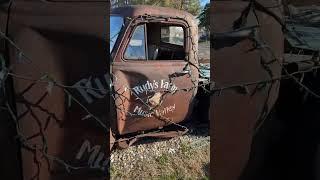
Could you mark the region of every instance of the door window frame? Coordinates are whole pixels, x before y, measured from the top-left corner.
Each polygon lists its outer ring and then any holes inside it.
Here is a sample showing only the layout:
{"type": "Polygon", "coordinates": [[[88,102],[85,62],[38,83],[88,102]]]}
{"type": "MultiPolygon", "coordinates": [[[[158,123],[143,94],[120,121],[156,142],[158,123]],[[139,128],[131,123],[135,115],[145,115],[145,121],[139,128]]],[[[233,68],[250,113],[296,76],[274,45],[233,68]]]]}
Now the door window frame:
{"type": "MultiPolygon", "coordinates": [[[[130,62],[134,63],[134,62],[138,63],[145,62],[181,62],[188,61],[188,59],[178,60],[149,60],[148,56],[147,43],[148,45],[147,38],[147,32],[146,23],[150,23],[148,20],[140,19],[135,19],[133,22],[133,20],[129,23],[124,35],[122,40],[125,40],[120,42],[124,44],[120,48],[121,50],[117,53],[116,57],[119,57],[121,63],[122,62],[130,62]],[[138,26],[142,24],[144,24],[145,28],[145,36],[146,40],[145,44],[145,49],[147,58],[146,60],[130,59],[125,59],[124,55],[128,45],[134,32],[137,27],[138,26]]],[[[188,29],[189,25],[186,20],[181,19],[177,18],[171,18],[173,17],[167,18],[171,20],[168,20],[164,21],[164,17],[156,17],[156,19],[151,21],[151,23],[159,23],[163,24],[166,26],[171,26],[169,25],[175,26],[179,26],[183,28],[184,32],[184,42],[185,58],[189,57],[190,42],[190,38],[188,38],[190,34],[190,30],[188,29]]]]}

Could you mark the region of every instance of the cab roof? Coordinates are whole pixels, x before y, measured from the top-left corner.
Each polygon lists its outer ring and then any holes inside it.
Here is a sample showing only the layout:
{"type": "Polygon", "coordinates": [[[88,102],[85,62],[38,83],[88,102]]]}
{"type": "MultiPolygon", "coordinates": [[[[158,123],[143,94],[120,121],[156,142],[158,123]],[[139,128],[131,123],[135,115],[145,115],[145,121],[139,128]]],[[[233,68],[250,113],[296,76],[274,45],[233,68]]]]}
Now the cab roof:
{"type": "Polygon", "coordinates": [[[135,17],[143,15],[163,16],[172,17],[172,18],[176,18],[176,17],[185,19],[188,23],[189,24],[194,24],[195,22],[195,17],[189,13],[185,11],[175,9],[171,8],[155,6],[141,5],[133,5],[131,6],[126,6],[115,8],[111,10],[111,14],[115,14],[120,15],[124,17],[135,17]]]}

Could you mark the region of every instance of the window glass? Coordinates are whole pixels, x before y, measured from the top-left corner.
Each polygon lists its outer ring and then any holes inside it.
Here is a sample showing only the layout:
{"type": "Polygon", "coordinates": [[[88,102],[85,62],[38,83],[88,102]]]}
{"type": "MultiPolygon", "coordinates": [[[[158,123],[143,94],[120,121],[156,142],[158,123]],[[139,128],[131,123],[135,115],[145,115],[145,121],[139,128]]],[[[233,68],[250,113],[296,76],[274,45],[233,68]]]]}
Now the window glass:
{"type": "Polygon", "coordinates": [[[124,55],[125,59],[138,60],[144,60],[146,59],[145,44],[145,26],[143,25],[139,25],[135,30],[128,45],[124,55]]]}
{"type": "Polygon", "coordinates": [[[118,35],[122,27],[124,22],[123,17],[111,15],[110,18],[110,51],[111,53],[114,47],[114,45],[118,37],[118,35]]]}
{"type": "Polygon", "coordinates": [[[167,43],[183,46],[184,46],[184,32],[182,27],[176,26],[163,26],[165,27],[161,27],[161,41],[167,43]]]}

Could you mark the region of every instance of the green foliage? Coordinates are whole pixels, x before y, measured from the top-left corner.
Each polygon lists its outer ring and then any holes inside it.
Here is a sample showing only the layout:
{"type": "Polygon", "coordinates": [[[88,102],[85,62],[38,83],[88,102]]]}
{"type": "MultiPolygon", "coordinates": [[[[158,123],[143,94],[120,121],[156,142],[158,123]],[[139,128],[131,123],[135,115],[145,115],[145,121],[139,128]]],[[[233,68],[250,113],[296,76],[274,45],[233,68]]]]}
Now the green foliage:
{"type": "Polygon", "coordinates": [[[181,145],[180,149],[181,153],[183,153],[186,157],[190,158],[190,157],[192,154],[192,147],[188,144],[184,142],[185,143],[181,143],[181,145]]]}
{"type": "Polygon", "coordinates": [[[162,155],[156,158],[156,160],[161,166],[162,164],[162,166],[167,164],[169,160],[168,156],[166,154],[162,154],[162,155]]]}
{"type": "Polygon", "coordinates": [[[205,6],[198,17],[199,21],[200,21],[199,26],[199,27],[203,27],[208,31],[210,31],[210,3],[206,4],[205,6]]]}
{"type": "Polygon", "coordinates": [[[201,178],[201,180],[209,180],[209,177],[205,176],[206,177],[201,178]]]}
{"type": "Polygon", "coordinates": [[[187,9],[186,10],[190,13],[196,16],[200,13],[201,9],[200,1],[198,0],[189,0],[189,5],[187,9]]]}
{"type": "Polygon", "coordinates": [[[160,176],[159,176],[158,180],[186,180],[191,179],[186,177],[183,175],[183,174],[177,171],[175,171],[170,174],[164,174],[160,176]]]}
{"type": "Polygon", "coordinates": [[[112,6],[115,7],[127,5],[150,5],[155,6],[170,7],[175,9],[184,10],[196,16],[200,13],[201,8],[200,1],[198,0],[111,0],[112,6]]]}

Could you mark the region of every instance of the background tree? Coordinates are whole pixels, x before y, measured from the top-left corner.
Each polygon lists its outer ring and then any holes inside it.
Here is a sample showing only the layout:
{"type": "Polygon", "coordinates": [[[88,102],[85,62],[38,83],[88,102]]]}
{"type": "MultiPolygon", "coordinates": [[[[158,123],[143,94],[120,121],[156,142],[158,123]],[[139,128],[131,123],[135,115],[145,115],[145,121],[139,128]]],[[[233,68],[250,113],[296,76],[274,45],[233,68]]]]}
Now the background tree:
{"type": "Polygon", "coordinates": [[[199,21],[199,27],[204,28],[206,28],[204,29],[208,32],[210,32],[210,3],[209,3],[205,5],[200,14],[198,17],[199,21]]]}
{"type": "Polygon", "coordinates": [[[195,16],[197,16],[200,12],[201,8],[200,1],[198,0],[111,0],[111,3],[112,7],[116,7],[128,5],[151,5],[156,6],[169,7],[181,10],[183,10],[187,11],[195,16]]]}

